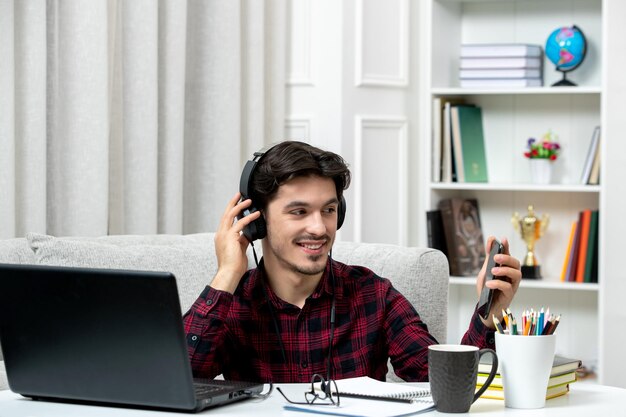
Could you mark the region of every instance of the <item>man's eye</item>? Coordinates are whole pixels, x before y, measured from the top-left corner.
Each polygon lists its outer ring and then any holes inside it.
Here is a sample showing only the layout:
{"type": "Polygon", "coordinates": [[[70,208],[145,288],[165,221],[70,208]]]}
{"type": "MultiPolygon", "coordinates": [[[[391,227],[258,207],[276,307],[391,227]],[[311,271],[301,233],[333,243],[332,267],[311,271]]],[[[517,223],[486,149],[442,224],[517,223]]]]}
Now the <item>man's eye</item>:
{"type": "Polygon", "coordinates": [[[300,209],[298,210],[293,210],[289,213],[291,214],[299,216],[304,214],[305,212],[306,211],[300,209]]]}
{"type": "Polygon", "coordinates": [[[336,212],[336,208],[334,207],[329,207],[325,209],[325,212],[329,214],[335,213],[336,212]]]}

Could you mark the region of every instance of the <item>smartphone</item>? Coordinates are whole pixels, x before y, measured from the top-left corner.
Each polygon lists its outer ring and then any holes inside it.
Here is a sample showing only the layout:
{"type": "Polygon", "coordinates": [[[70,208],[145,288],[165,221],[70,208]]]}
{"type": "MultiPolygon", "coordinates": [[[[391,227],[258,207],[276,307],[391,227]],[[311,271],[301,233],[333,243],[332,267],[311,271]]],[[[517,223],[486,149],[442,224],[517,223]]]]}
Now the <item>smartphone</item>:
{"type": "Polygon", "coordinates": [[[489,256],[486,271],[485,278],[479,301],[479,309],[484,306],[486,306],[482,317],[487,320],[489,317],[489,311],[490,311],[494,293],[493,295],[494,290],[489,288],[484,284],[493,279],[499,279],[491,273],[492,268],[500,265],[495,263],[494,256],[497,254],[503,253],[504,248],[500,241],[494,239],[488,255],[489,256]]]}

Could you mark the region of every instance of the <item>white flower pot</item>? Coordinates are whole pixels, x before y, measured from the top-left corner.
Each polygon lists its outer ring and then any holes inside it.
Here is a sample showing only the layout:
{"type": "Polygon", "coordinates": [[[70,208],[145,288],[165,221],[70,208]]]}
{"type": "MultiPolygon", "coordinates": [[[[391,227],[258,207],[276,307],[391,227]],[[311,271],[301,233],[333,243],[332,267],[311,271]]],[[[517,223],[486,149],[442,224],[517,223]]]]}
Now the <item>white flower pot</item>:
{"type": "Polygon", "coordinates": [[[548,159],[540,158],[535,159],[530,159],[530,171],[531,179],[532,183],[539,184],[550,184],[551,180],[552,172],[552,161],[548,159]]]}

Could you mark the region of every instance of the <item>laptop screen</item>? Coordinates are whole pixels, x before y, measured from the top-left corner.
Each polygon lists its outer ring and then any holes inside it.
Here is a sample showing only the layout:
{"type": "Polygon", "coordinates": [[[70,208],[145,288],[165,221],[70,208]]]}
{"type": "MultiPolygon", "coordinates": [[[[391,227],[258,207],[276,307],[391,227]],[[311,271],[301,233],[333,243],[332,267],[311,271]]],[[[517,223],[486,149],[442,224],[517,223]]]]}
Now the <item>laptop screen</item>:
{"type": "Polygon", "coordinates": [[[0,335],[10,387],[13,391],[26,396],[118,403],[154,407],[194,409],[195,405],[192,374],[188,358],[175,279],[171,273],[110,270],[23,265],[0,265],[0,335]]]}

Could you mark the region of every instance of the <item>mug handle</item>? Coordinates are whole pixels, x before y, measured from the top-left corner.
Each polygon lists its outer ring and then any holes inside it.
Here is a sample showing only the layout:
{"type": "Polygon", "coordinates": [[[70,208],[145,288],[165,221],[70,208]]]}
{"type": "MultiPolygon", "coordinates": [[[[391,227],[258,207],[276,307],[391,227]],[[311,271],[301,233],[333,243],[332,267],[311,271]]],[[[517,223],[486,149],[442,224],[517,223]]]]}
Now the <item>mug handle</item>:
{"type": "Polygon", "coordinates": [[[491,354],[493,359],[492,362],[492,368],[490,372],[489,376],[483,385],[480,390],[475,393],[472,403],[476,401],[488,388],[492,382],[497,373],[498,367],[498,359],[495,351],[491,349],[486,348],[479,351],[479,360],[484,354],[489,353],[491,354]]]}

